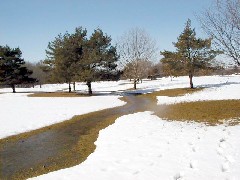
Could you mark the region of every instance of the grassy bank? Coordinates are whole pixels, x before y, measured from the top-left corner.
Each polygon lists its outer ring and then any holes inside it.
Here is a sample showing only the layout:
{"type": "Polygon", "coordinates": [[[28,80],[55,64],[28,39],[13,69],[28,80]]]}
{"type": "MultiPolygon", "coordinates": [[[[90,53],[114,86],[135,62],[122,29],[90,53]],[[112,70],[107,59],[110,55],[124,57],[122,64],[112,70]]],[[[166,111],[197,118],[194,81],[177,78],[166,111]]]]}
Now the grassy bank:
{"type": "MultiPolygon", "coordinates": [[[[191,121],[202,122],[209,125],[216,125],[221,124],[228,121],[230,125],[240,124],[240,100],[216,100],[214,101],[204,101],[190,102],[180,103],[169,105],[159,105],[155,110],[155,114],[162,118],[171,120],[186,121],[191,121]]],[[[151,94],[146,94],[151,98],[156,99],[156,96],[167,96],[174,97],[181,96],[185,94],[192,93],[203,90],[202,88],[192,89],[188,89],[182,88],[184,89],[172,89],[155,92],[151,94]]]]}

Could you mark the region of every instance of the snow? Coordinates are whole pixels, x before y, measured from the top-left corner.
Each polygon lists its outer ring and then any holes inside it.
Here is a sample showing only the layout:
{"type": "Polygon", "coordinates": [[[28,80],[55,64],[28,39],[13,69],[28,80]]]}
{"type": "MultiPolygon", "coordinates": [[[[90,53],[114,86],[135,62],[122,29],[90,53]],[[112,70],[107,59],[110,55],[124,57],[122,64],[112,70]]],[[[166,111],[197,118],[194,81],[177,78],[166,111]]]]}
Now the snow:
{"type": "Polygon", "coordinates": [[[158,100],[158,104],[171,104],[185,102],[201,101],[214,100],[223,100],[236,99],[240,99],[240,95],[239,91],[240,85],[240,77],[238,76],[229,76],[220,78],[214,77],[202,77],[202,79],[198,78],[196,80],[196,84],[198,84],[198,86],[202,86],[207,88],[203,90],[202,91],[190,94],[187,94],[183,96],[179,97],[158,96],[157,98],[158,100]],[[212,84],[209,84],[204,85],[201,81],[206,82],[211,80],[214,82],[208,82],[212,84]]]}
{"type": "MultiPolygon", "coordinates": [[[[225,124],[216,126],[207,126],[203,124],[172,121],[165,121],[147,111],[126,115],[118,118],[114,124],[100,131],[99,137],[95,143],[97,147],[95,151],[81,164],[70,168],[64,169],[33,178],[34,179],[73,179],[96,180],[123,180],[169,179],[173,180],[188,179],[239,179],[240,175],[240,143],[239,139],[240,133],[240,125],[233,126],[229,126],[225,124]]],[[[25,93],[14,94],[10,93],[11,89],[0,89],[0,95],[1,109],[0,107],[1,118],[0,125],[1,129],[0,136],[3,137],[37,128],[68,119],[76,114],[82,114],[110,107],[123,105],[125,103],[118,99],[120,96],[104,95],[114,91],[121,92],[134,86],[127,81],[119,81],[117,82],[107,82],[93,83],[93,92],[103,94],[95,97],[65,98],[33,98],[27,97],[25,93]]],[[[240,99],[239,88],[240,90],[240,76],[236,75],[229,76],[217,76],[195,77],[193,80],[195,87],[206,87],[202,91],[178,97],[158,97],[158,104],[168,104],[192,101],[206,100],[236,99],[240,99]]],[[[153,81],[144,80],[142,84],[137,84],[138,90],[134,91],[127,90],[132,93],[138,92],[147,93],[158,90],[177,88],[184,88],[189,86],[189,80],[187,76],[175,78],[163,78],[153,81]]],[[[41,89],[37,87],[29,89],[17,89],[17,91],[25,92],[40,91],[66,91],[67,85],[56,85],[46,85],[41,89]]],[[[83,83],[77,83],[77,90],[80,92],[86,91],[88,87],[83,83]]]]}
{"type": "Polygon", "coordinates": [[[69,119],[75,115],[79,115],[84,114],[95,111],[113,107],[120,106],[126,103],[120,100],[119,101],[119,96],[82,97],[72,98],[47,98],[29,97],[24,93],[18,94],[9,93],[5,94],[0,94],[0,98],[1,106],[0,110],[1,118],[0,125],[1,129],[0,134],[0,138],[32,130],[56,123],[64,121],[69,119]]]}
{"type": "Polygon", "coordinates": [[[116,123],[101,131],[99,137],[95,143],[98,148],[91,154],[86,161],[79,165],[71,168],[61,170],[37,177],[32,179],[42,180],[47,179],[57,179],[62,180],[69,179],[73,180],[77,179],[94,180],[144,180],[149,179],[153,180],[166,179],[170,179],[174,180],[181,179],[219,179],[237,179],[240,175],[240,159],[239,148],[240,144],[239,137],[239,126],[206,126],[202,124],[181,122],[174,122],[164,121],[149,112],[141,112],[124,116],[117,119],[116,123]]]}

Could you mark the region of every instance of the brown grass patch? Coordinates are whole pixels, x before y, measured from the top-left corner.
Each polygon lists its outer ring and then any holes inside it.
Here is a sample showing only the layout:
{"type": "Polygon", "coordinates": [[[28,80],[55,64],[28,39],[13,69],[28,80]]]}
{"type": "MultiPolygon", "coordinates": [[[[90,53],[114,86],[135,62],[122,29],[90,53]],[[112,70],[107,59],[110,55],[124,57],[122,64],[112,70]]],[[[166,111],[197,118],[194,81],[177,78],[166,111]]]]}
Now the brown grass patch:
{"type": "Polygon", "coordinates": [[[178,88],[174,89],[168,89],[164,90],[156,91],[152,93],[141,95],[144,96],[145,96],[152,99],[153,100],[157,101],[156,97],[159,96],[167,96],[171,97],[182,96],[186,94],[188,94],[196,92],[203,90],[203,88],[192,88],[194,89],[186,88],[178,88]]]}
{"type": "Polygon", "coordinates": [[[203,101],[191,102],[181,103],[169,105],[160,105],[156,111],[156,115],[157,115],[162,118],[171,119],[169,120],[190,121],[202,122],[210,125],[215,125],[223,123],[225,120],[229,120],[234,119],[234,121],[228,123],[231,125],[235,125],[240,123],[240,100],[218,100],[216,101],[203,101]]]}
{"type": "Polygon", "coordinates": [[[154,92],[148,95],[157,96],[170,96],[168,97],[182,96],[186,94],[189,94],[203,90],[203,88],[192,88],[194,89],[186,88],[178,88],[174,89],[168,89],[154,92]]]}

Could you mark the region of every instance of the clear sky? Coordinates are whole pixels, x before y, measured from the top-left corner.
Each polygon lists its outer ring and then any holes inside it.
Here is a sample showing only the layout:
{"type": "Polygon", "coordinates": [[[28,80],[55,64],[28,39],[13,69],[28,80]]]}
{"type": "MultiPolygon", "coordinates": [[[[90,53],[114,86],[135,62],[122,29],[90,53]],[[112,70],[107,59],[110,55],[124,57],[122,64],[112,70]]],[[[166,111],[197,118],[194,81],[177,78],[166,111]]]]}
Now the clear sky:
{"type": "Polygon", "coordinates": [[[35,62],[46,58],[45,51],[49,42],[53,40],[58,34],[68,32],[73,32],[76,27],[81,26],[87,29],[90,35],[95,28],[101,28],[104,32],[111,36],[114,42],[125,32],[134,27],[138,27],[143,28],[155,39],[160,50],[173,50],[172,42],[176,42],[177,38],[182,31],[188,18],[192,19],[192,26],[196,28],[197,35],[202,37],[204,35],[201,31],[200,26],[197,21],[194,14],[199,13],[211,5],[212,0],[0,0],[0,45],[8,45],[11,47],[20,47],[23,53],[23,57],[26,61],[35,62]]]}

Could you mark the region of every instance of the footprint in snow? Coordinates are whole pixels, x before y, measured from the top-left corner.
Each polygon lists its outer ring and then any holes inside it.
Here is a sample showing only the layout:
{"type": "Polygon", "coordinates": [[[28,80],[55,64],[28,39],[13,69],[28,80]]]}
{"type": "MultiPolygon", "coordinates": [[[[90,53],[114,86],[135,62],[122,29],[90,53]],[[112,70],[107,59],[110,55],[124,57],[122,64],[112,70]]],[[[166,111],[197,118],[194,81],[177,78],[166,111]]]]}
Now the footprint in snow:
{"type": "Polygon", "coordinates": [[[101,171],[106,172],[108,170],[105,168],[101,168],[101,171]]]}
{"type": "Polygon", "coordinates": [[[191,161],[189,165],[189,166],[191,169],[195,169],[197,165],[197,162],[195,161],[191,161]]]}
{"type": "Polygon", "coordinates": [[[183,179],[184,173],[182,172],[178,172],[178,174],[177,172],[173,178],[175,180],[179,180],[183,179]]]}
{"type": "Polygon", "coordinates": [[[154,166],[154,162],[152,162],[148,165],[150,166],[154,166]]]}
{"type": "Polygon", "coordinates": [[[227,141],[226,140],[226,138],[222,138],[218,141],[223,142],[227,141]]]}
{"type": "Polygon", "coordinates": [[[136,171],[132,174],[135,175],[136,175],[140,173],[139,171],[136,171]]]}
{"type": "Polygon", "coordinates": [[[222,138],[219,140],[218,147],[220,148],[217,148],[217,152],[219,155],[223,155],[224,151],[226,148],[226,138],[222,138]]]}
{"type": "Polygon", "coordinates": [[[156,157],[161,158],[164,156],[161,154],[160,154],[156,157]]]}
{"type": "Polygon", "coordinates": [[[223,149],[227,148],[226,147],[226,143],[224,142],[220,143],[219,142],[219,147],[223,149]]]}
{"type": "Polygon", "coordinates": [[[234,158],[230,155],[226,155],[225,158],[226,161],[230,163],[233,163],[234,162],[234,158]]]}
{"type": "Polygon", "coordinates": [[[195,152],[196,152],[196,147],[192,147],[192,151],[195,152]]]}
{"type": "Polygon", "coordinates": [[[224,172],[229,171],[230,167],[229,163],[227,162],[226,162],[222,164],[221,168],[222,172],[224,172]]]}
{"type": "Polygon", "coordinates": [[[217,148],[217,153],[221,156],[223,153],[223,149],[221,148],[217,148]]]}

